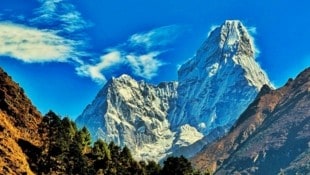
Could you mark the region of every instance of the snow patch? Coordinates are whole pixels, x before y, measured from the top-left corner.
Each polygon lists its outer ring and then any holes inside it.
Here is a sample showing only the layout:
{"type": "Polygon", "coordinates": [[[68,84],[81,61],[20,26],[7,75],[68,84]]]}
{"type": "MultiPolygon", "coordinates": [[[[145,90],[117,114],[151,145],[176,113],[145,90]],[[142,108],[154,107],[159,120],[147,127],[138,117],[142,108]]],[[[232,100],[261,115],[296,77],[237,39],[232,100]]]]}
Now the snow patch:
{"type": "Polygon", "coordinates": [[[206,128],[206,124],[203,122],[202,122],[198,124],[198,127],[201,129],[205,129],[206,128]]]}
{"type": "Polygon", "coordinates": [[[187,124],[184,125],[180,127],[177,139],[176,145],[185,146],[186,146],[190,145],[203,138],[203,134],[199,132],[196,128],[191,126],[187,124]]]}
{"type": "Polygon", "coordinates": [[[214,64],[207,68],[208,73],[209,71],[208,77],[213,77],[211,76],[215,75],[219,68],[219,63],[214,63],[214,64]]]}

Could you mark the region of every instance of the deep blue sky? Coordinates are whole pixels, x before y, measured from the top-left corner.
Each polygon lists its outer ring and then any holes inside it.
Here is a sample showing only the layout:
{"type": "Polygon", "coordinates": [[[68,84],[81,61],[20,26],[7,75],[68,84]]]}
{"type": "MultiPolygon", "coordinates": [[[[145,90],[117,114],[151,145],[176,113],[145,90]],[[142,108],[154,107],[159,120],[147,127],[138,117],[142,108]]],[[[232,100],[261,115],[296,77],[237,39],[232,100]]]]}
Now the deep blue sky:
{"type": "Polygon", "coordinates": [[[306,0],[295,1],[289,0],[285,1],[277,0],[270,1],[264,0],[259,1],[241,0],[193,0],[189,1],[169,0],[134,0],[130,1],[112,0],[72,1],[66,0],[2,0],[0,7],[0,64],[24,89],[33,102],[44,115],[50,108],[61,115],[68,115],[74,119],[94,98],[107,79],[125,73],[129,74],[138,79],[142,79],[155,84],[161,81],[177,80],[177,67],[186,60],[192,57],[205,39],[212,26],[221,24],[227,19],[240,19],[245,26],[256,30],[254,36],[256,45],[260,51],[257,60],[266,72],[273,83],[278,87],[284,84],[289,77],[294,77],[301,71],[310,65],[310,35],[309,31],[310,21],[310,2],[306,0]]]}

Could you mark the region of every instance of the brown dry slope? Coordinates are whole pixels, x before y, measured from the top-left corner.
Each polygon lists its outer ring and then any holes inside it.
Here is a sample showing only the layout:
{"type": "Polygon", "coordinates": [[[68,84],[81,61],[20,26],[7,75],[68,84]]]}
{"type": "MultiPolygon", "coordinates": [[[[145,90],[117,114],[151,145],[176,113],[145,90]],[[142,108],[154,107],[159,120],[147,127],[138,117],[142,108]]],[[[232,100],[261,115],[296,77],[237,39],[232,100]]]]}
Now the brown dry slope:
{"type": "Polygon", "coordinates": [[[31,164],[28,163],[28,156],[25,154],[32,154],[32,158],[36,156],[34,155],[39,150],[35,150],[41,145],[41,141],[38,132],[38,125],[42,119],[40,114],[25,95],[22,88],[20,88],[0,67],[0,174],[8,174],[12,175],[17,174],[34,174],[31,170],[31,164]]]}
{"type": "Polygon", "coordinates": [[[226,136],[219,140],[209,145],[191,160],[199,169],[212,169],[217,174],[276,174],[281,172],[285,174],[310,174],[310,67],[298,75],[295,80],[290,79],[284,87],[276,90],[272,90],[265,86],[256,99],[240,117],[236,124],[226,136]]]}

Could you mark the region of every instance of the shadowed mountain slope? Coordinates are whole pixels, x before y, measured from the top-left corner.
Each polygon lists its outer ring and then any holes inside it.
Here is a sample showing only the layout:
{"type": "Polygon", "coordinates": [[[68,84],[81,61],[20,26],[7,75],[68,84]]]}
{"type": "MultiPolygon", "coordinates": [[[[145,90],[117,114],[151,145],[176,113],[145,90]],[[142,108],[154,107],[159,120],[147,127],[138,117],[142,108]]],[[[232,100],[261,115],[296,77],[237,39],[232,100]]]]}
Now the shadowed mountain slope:
{"type": "Polygon", "coordinates": [[[197,155],[191,160],[199,169],[212,169],[217,174],[276,174],[282,172],[285,174],[292,174],[299,173],[304,174],[310,172],[310,109],[310,67],[298,75],[295,80],[290,79],[284,87],[276,90],[272,90],[265,85],[256,99],[240,117],[235,125],[227,135],[215,142],[207,146],[197,155]]]}

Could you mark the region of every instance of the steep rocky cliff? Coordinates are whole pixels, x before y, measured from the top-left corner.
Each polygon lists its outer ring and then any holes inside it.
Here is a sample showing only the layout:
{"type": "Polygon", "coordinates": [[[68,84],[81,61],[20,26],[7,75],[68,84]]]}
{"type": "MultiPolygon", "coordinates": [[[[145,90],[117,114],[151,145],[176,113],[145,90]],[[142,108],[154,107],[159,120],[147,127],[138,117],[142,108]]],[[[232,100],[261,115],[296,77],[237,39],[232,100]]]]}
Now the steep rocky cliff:
{"type": "Polygon", "coordinates": [[[246,29],[240,21],[227,20],[219,27],[213,30],[208,38],[197,52],[196,56],[181,66],[178,73],[178,97],[176,106],[169,117],[172,129],[180,128],[183,125],[188,124],[196,128],[205,135],[220,127],[228,130],[236,120],[256,96],[260,89],[264,84],[271,85],[270,81],[264,72],[255,60],[255,47],[252,39],[246,29]]]}
{"type": "Polygon", "coordinates": [[[104,88],[100,91],[94,101],[86,108],[81,116],[76,120],[77,124],[81,126],[86,125],[95,139],[101,138],[108,142],[114,141],[113,142],[121,146],[127,145],[134,153],[135,157],[142,159],[144,158],[155,159],[165,156],[166,151],[171,147],[174,135],[169,128],[169,124],[166,117],[171,105],[175,103],[177,83],[160,83],[158,86],[150,85],[142,81],[138,82],[127,75],[123,75],[118,78],[114,78],[106,84],[104,88]]]}

